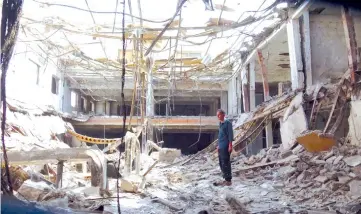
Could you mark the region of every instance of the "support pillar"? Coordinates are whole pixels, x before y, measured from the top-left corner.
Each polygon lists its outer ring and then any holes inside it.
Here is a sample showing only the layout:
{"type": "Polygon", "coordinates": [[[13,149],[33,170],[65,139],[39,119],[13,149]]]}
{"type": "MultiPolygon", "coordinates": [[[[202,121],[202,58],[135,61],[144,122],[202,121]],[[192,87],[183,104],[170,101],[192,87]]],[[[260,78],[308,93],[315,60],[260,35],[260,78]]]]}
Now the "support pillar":
{"type": "Polygon", "coordinates": [[[231,79],[228,83],[228,115],[233,115],[237,114],[237,95],[236,90],[237,92],[236,81],[236,76],[235,76],[231,78],[231,79]]]}
{"type": "MultiPolygon", "coordinates": [[[[263,56],[261,51],[259,49],[258,52],[258,59],[261,70],[263,82],[264,96],[264,101],[266,101],[270,99],[269,87],[267,75],[267,69],[265,65],[263,56]]],[[[266,136],[266,140],[267,148],[271,147],[273,144],[273,138],[272,125],[272,121],[265,126],[266,136]]]]}
{"type": "Polygon", "coordinates": [[[147,77],[147,88],[146,105],[146,117],[154,117],[155,113],[154,106],[153,86],[152,85],[153,79],[152,75],[152,71],[151,68],[148,72],[147,77]]]}
{"type": "Polygon", "coordinates": [[[303,67],[301,51],[301,41],[300,26],[299,19],[297,18],[295,19],[291,19],[287,24],[287,32],[288,40],[289,52],[291,76],[292,88],[293,90],[303,88],[304,86],[304,78],[303,67]]]}
{"type": "Polygon", "coordinates": [[[104,115],[105,113],[105,101],[95,101],[95,115],[104,115]]]}
{"type": "Polygon", "coordinates": [[[313,84],[312,71],[311,47],[310,40],[310,27],[309,12],[308,10],[303,13],[303,14],[301,18],[301,23],[300,27],[301,31],[301,42],[302,50],[301,48],[302,54],[302,63],[304,66],[304,76],[306,80],[306,86],[310,86],[313,84]]]}
{"type": "Polygon", "coordinates": [[[118,104],[119,106],[118,102],[112,101],[110,103],[110,112],[112,116],[118,116],[118,104]]]}
{"type": "Polygon", "coordinates": [[[220,105],[221,109],[227,112],[228,110],[228,97],[227,92],[222,91],[221,93],[220,100],[220,105]]]}
{"type": "Polygon", "coordinates": [[[255,65],[255,61],[253,58],[250,62],[249,66],[250,86],[250,96],[249,94],[250,100],[250,110],[253,111],[256,107],[256,99],[255,88],[256,76],[255,65]]]}
{"type": "Polygon", "coordinates": [[[105,114],[108,116],[110,116],[110,102],[109,101],[105,101],[105,114]]]}
{"type": "Polygon", "coordinates": [[[62,186],[62,178],[63,172],[64,160],[63,162],[62,160],[58,162],[57,167],[57,173],[56,182],[56,186],[57,188],[61,188],[62,186]]]}
{"type": "Polygon", "coordinates": [[[249,68],[247,65],[246,68],[243,69],[241,73],[241,78],[242,90],[243,104],[243,108],[245,112],[249,112],[250,110],[250,103],[249,86],[249,68]]]}
{"type": "Polygon", "coordinates": [[[342,20],[344,28],[346,43],[347,48],[348,52],[348,64],[350,72],[351,80],[351,84],[355,84],[355,72],[357,69],[357,45],[355,29],[353,19],[351,15],[348,7],[343,6],[341,10],[342,18],[342,20]]]}

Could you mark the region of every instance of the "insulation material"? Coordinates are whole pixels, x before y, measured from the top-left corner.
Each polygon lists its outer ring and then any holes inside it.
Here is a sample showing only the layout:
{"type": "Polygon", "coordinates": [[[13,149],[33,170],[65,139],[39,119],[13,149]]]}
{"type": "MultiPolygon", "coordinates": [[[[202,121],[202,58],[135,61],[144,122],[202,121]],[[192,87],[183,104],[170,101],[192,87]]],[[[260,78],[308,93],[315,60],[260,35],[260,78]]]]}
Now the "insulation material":
{"type": "Polygon", "coordinates": [[[282,143],[283,149],[287,150],[288,149],[293,146],[296,140],[296,137],[304,131],[307,130],[307,122],[303,107],[301,105],[298,109],[293,112],[293,114],[289,115],[287,119],[286,120],[282,119],[280,119],[280,128],[282,143]]]}
{"type": "Polygon", "coordinates": [[[349,126],[349,131],[348,136],[352,145],[358,145],[359,147],[361,140],[361,131],[359,127],[361,127],[361,101],[359,100],[355,101],[352,101],[351,104],[350,115],[348,120],[349,126]]]}

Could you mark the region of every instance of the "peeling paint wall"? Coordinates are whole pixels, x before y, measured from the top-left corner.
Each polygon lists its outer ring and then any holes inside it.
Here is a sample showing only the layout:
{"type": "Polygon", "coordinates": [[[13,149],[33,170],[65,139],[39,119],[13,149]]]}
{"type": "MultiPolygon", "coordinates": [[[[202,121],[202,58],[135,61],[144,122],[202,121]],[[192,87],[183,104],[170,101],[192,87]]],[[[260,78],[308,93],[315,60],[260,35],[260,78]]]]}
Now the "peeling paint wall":
{"type": "MultiPolygon", "coordinates": [[[[326,81],[326,79],[335,76],[342,75],[346,71],[348,66],[347,51],[343,25],[341,17],[341,14],[337,15],[310,15],[311,48],[312,62],[313,84],[326,81]]],[[[356,39],[359,47],[361,47],[361,17],[357,16],[354,16],[354,20],[356,35],[356,39]]]]}

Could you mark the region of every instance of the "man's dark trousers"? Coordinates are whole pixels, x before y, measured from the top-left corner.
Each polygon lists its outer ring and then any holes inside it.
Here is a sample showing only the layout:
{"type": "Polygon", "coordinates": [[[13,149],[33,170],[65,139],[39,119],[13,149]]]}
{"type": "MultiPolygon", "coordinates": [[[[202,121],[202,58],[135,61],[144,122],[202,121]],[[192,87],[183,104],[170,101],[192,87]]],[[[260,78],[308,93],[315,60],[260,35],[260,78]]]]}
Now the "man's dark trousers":
{"type": "Polygon", "coordinates": [[[227,181],[231,181],[232,179],[231,165],[230,158],[230,152],[229,154],[228,148],[219,148],[218,153],[219,162],[220,166],[223,176],[223,178],[227,181]]]}

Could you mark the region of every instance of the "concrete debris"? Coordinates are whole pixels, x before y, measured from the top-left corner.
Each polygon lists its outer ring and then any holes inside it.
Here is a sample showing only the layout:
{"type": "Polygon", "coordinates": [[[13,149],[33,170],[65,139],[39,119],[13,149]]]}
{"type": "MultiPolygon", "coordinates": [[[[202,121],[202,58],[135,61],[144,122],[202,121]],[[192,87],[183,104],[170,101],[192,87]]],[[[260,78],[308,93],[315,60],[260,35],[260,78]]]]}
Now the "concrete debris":
{"type": "Polygon", "coordinates": [[[349,182],[349,186],[351,195],[353,196],[357,196],[357,197],[361,196],[361,181],[359,180],[351,180],[353,181],[349,182]]]}
{"type": "Polygon", "coordinates": [[[317,176],[315,179],[315,181],[322,183],[325,183],[330,179],[326,176],[317,176]]]}
{"type": "Polygon", "coordinates": [[[137,186],[128,181],[124,179],[121,179],[121,182],[120,189],[125,192],[130,192],[134,193],[137,192],[137,186]]]}
{"type": "Polygon", "coordinates": [[[355,155],[357,156],[345,157],[343,160],[347,165],[353,167],[357,166],[361,164],[361,156],[359,155],[355,155]]]}
{"type": "Polygon", "coordinates": [[[165,148],[159,151],[159,161],[169,163],[173,163],[173,161],[177,158],[181,156],[181,150],[177,149],[171,149],[165,148]]]}

